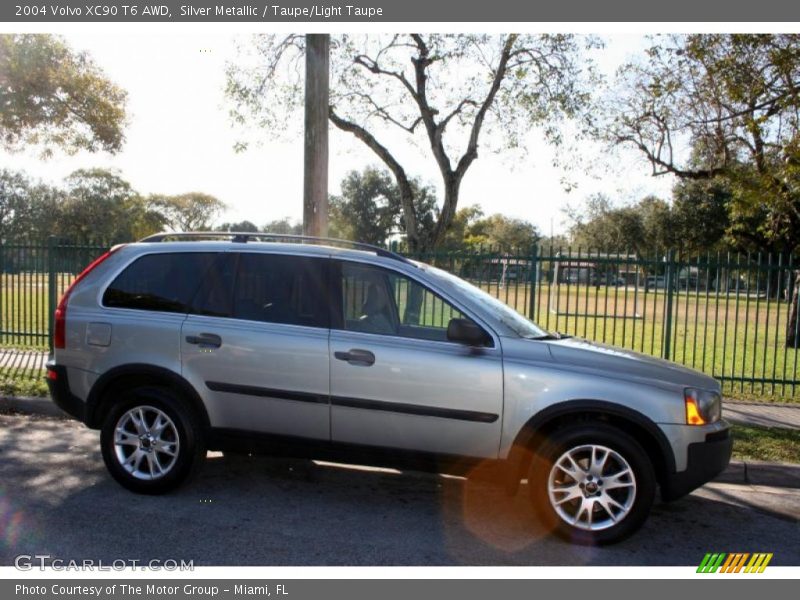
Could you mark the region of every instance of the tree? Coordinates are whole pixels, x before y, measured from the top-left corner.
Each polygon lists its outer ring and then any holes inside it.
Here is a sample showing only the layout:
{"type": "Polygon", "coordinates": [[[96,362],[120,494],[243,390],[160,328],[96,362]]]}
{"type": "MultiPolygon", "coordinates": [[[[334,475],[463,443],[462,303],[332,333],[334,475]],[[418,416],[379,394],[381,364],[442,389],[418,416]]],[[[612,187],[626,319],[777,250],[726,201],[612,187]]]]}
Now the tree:
{"type": "Polygon", "coordinates": [[[26,238],[32,240],[41,240],[56,233],[61,211],[60,203],[63,198],[63,192],[56,187],[43,183],[30,181],[26,176],[27,184],[24,195],[16,213],[9,224],[8,236],[18,238],[26,238]]]}
{"type": "Polygon", "coordinates": [[[361,173],[352,170],[341,183],[341,196],[331,196],[329,204],[331,210],[330,221],[332,236],[382,246],[397,227],[399,212],[399,193],[390,173],[369,166],[361,173]]]}
{"type": "Polygon", "coordinates": [[[284,217],[286,218],[271,221],[263,226],[262,231],[267,233],[271,233],[287,235],[303,235],[303,227],[302,223],[293,223],[289,217],[284,217]]]}
{"type": "Polygon", "coordinates": [[[117,172],[101,169],[77,170],[65,179],[65,188],[60,193],[62,199],[57,205],[57,214],[53,215],[55,223],[54,233],[63,238],[79,241],[94,241],[106,243],[127,242],[161,230],[162,218],[150,208],[138,193],[117,172]]]}
{"type": "Polygon", "coordinates": [[[229,222],[224,223],[215,228],[215,231],[226,232],[251,232],[256,233],[260,231],[255,224],[248,220],[242,220],[244,221],[231,223],[229,222]]]}
{"type": "Polygon", "coordinates": [[[642,227],[642,239],[639,247],[632,245],[632,247],[643,250],[642,246],[649,246],[649,249],[686,248],[682,230],[675,227],[673,211],[668,202],[655,196],[648,196],[633,205],[633,209],[640,215],[642,227]]]}
{"type": "Polygon", "coordinates": [[[23,173],[0,171],[0,238],[40,240],[52,235],[75,241],[94,240],[100,242],[130,241],[153,233],[162,228],[162,219],[158,214],[148,210],[142,198],[117,173],[100,169],[76,171],[66,179],[64,189],[33,182],[23,173]]]}
{"type": "MultiPolygon", "coordinates": [[[[379,245],[385,245],[392,234],[406,234],[400,199],[400,192],[396,183],[389,172],[371,166],[366,168],[363,172],[351,171],[341,183],[342,192],[341,196],[332,196],[329,203],[331,209],[330,222],[331,236],[379,245]]],[[[424,185],[417,177],[409,181],[414,197],[414,210],[418,228],[425,235],[429,235],[435,224],[437,206],[435,193],[431,186],[424,185]]],[[[405,241],[400,243],[405,250],[409,251],[408,243],[405,241]]]]}
{"type": "Polygon", "coordinates": [[[708,252],[720,251],[730,247],[741,249],[746,248],[745,236],[749,237],[756,228],[744,226],[740,218],[734,225],[731,220],[732,191],[723,179],[717,178],[707,180],[679,180],[673,189],[673,203],[672,208],[674,229],[679,235],[681,246],[691,255],[697,255],[708,252]]]}
{"type": "Polygon", "coordinates": [[[795,34],[777,35],[729,35],[715,34],[661,37],[647,50],[645,60],[629,64],[621,71],[618,93],[614,95],[608,134],[613,143],[635,148],[649,161],[655,176],[670,174],[684,180],[724,179],[733,192],[733,201],[740,213],[751,216],[765,209],[757,231],[770,244],[765,250],[790,252],[800,245],[800,76],[800,36],[795,34]]]}
{"type": "MultiPolygon", "coordinates": [[[[410,251],[419,251],[440,244],[456,214],[461,186],[468,169],[478,157],[479,142],[486,130],[496,129],[507,146],[519,146],[522,134],[535,126],[544,126],[545,139],[558,144],[561,140],[558,124],[563,119],[586,115],[589,94],[584,84],[591,79],[591,68],[579,63],[580,45],[573,35],[434,35],[412,34],[381,36],[336,36],[331,38],[331,63],[330,120],[336,127],[363,142],[390,170],[399,189],[403,223],[410,251]],[[424,140],[442,177],[443,199],[430,231],[417,219],[414,182],[383,135],[388,126],[404,133],[412,142],[424,140]]],[[[279,131],[301,103],[302,70],[298,68],[305,49],[303,36],[260,35],[254,48],[258,63],[252,67],[241,60],[229,67],[227,93],[234,101],[232,112],[235,122],[244,123],[252,116],[258,125],[279,131]]]]}
{"type": "Polygon", "coordinates": [[[123,129],[126,121],[126,92],[110,81],[86,53],[75,53],[60,37],[49,35],[27,34],[23,35],[0,35],[0,143],[9,151],[17,150],[27,144],[40,145],[47,157],[56,147],[71,153],[81,150],[117,152],[124,141],[123,129]]]}
{"type": "Polygon", "coordinates": [[[542,248],[544,252],[549,254],[553,252],[558,252],[561,248],[566,248],[570,246],[570,239],[568,234],[555,234],[551,236],[550,235],[544,236],[540,239],[539,244],[540,248],[542,248]]]}
{"type": "Polygon", "coordinates": [[[485,218],[482,208],[477,205],[460,208],[456,214],[453,223],[441,245],[443,249],[454,251],[466,250],[486,245],[499,247],[508,250],[516,249],[526,250],[540,242],[541,236],[536,226],[525,220],[510,217],[497,213],[485,218]]]}
{"type": "Polygon", "coordinates": [[[474,205],[460,208],[457,212],[450,227],[446,233],[445,238],[441,243],[440,247],[447,250],[462,250],[474,243],[480,243],[481,240],[474,240],[470,239],[470,230],[474,223],[484,216],[483,211],[480,206],[474,205]]]}
{"type": "MultiPolygon", "coordinates": [[[[586,208],[583,212],[570,207],[567,211],[568,218],[572,223],[570,230],[573,244],[591,250],[610,252],[635,252],[640,255],[651,255],[656,251],[677,248],[687,250],[686,237],[680,227],[673,207],[665,200],[652,196],[648,196],[636,202],[622,206],[614,206],[610,199],[602,194],[595,194],[588,199],[586,208]]],[[[702,222],[691,223],[692,228],[702,227],[702,222]]]]}
{"type": "Polygon", "coordinates": [[[30,184],[28,180],[23,174],[3,169],[0,173],[0,240],[19,233],[19,224],[27,210],[29,201],[29,192],[30,184]]]}
{"type": "Polygon", "coordinates": [[[579,212],[574,209],[567,209],[568,219],[572,221],[570,232],[574,244],[587,249],[610,252],[629,251],[633,250],[639,253],[643,253],[653,248],[652,243],[648,242],[641,213],[635,207],[629,206],[617,208],[613,206],[609,198],[601,193],[589,197],[585,212],[579,212]]]}
{"type": "Polygon", "coordinates": [[[535,245],[541,237],[536,226],[529,222],[521,219],[513,218],[497,213],[485,218],[479,219],[469,226],[467,230],[468,237],[472,242],[485,243],[503,248],[507,250],[516,249],[527,249],[535,245]]]}
{"type": "Polygon", "coordinates": [[[183,194],[169,196],[163,195],[152,195],[148,200],[150,207],[160,213],[163,217],[165,225],[175,231],[198,231],[211,229],[211,222],[227,207],[224,203],[212,195],[198,192],[191,192],[183,194]]]}

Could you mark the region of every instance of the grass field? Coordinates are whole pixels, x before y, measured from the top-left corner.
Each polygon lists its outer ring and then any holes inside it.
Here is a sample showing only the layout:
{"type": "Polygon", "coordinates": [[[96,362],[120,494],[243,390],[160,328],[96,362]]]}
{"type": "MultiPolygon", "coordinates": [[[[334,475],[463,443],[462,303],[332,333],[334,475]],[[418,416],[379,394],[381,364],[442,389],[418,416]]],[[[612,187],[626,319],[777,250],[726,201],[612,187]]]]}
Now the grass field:
{"type": "MultiPolygon", "coordinates": [[[[800,400],[800,352],[784,345],[789,306],[786,302],[754,294],[717,294],[713,292],[680,290],[673,293],[669,359],[697,369],[723,380],[726,394],[737,398],[769,400],[800,400]]],[[[655,356],[665,356],[665,320],[667,296],[664,290],[646,291],[640,287],[620,287],[536,284],[531,298],[531,284],[505,284],[481,282],[479,286],[527,316],[533,310],[534,320],[546,329],[624,347],[655,356]]],[[[0,275],[0,345],[7,346],[46,348],[49,312],[47,275],[24,273],[0,275]]],[[[63,293],[73,276],[65,273],[57,275],[57,297],[63,293]]],[[[429,305],[427,311],[438,313],[444,309],[440,302],[429,305]]],[[[442,316],[431,314],[432,323],[442,316]]]]}
{"type": "Polygon", "coordinates": [[[771,427],[748,426],[736,424],[733,428],[734,445],[733,450],[733,457],[742,460],[758,460],[774,462],[800,463],[800,431],[796,430],[771,427]]]}

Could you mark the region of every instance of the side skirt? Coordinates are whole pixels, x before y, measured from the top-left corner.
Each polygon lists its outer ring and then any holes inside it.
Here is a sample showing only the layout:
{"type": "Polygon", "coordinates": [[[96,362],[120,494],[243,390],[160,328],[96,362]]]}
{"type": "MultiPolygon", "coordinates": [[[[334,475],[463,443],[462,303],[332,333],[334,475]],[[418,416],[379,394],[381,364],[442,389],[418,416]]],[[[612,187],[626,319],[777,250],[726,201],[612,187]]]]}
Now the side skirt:
{"type": "Polygon", "coordinates": [[[506,461],[448,455],[435,454],[422,452],[334,442],[253,432],[243,430],[223,428],[212,428],[209,433],[208,448],[214,450],[274,456],[321,460],[380,467],[412,470],[465,476],[479,467],[488,471],[502,470],[506,461]]]}

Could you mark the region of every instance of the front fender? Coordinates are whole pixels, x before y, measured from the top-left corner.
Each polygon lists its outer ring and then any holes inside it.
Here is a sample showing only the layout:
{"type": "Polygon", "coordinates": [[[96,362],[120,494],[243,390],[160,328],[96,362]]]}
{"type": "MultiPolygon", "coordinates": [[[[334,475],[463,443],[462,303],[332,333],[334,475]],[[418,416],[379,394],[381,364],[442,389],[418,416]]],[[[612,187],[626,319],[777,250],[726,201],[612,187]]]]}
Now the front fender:
{"type": "MultiPolygon", "coordinates": [[[[505,393],[503,431],[500,450],[500,456],[505,458],[520,433],[534,417],[547,410],[576,401],[593,402],[654,424],[685,424],[685,408],[681,392],[682,387],[678,385],[671,389],[626,381],[613,376],[576,372],[551,362],[532,363],[512,360],[504,363],[504,389],[505,393]]],[[[576,404],[570,404],[574,410],[580,407],[576,404]]]]}

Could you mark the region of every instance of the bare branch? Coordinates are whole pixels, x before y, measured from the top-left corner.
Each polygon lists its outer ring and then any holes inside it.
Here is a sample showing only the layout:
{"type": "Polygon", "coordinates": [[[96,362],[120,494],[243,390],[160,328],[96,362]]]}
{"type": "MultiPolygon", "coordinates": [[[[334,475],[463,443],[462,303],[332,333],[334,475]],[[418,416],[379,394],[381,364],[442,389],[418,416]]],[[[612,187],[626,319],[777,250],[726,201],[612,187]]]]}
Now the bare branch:
{"type": "Polygon", "coordinates": [[[467,98],[462,100],[454,110],[452,111],[439,123],[438,128],[443,132],[447,125],[450,120],[460,114],[466,106],[472,106],[477,108],[479,106],[478,103],[471,99],[467,98]]]}
{"type": "Polygon", "coordinates": [[[362,99],[372,106],[374,110],[370,114],[378,117],[390,123],[411,134],[413,134],[421,121],[421,117],[417,117],[410,125],[406,125],[396,118],[392,116],[388,109],[390,107],[383,105],[379,105],[371,95],[361,92],[355,91],[351,91],[341,96],[343,98],[354,97],[362,99]]]}
{"type": "Polygon", "coordinates": [[[652,151],[641,139],[631,136],[619,136],[617,139],[618,143],[630,143],[637,147],[645,156],[651,164],[653,168],[652,175],[657,176],[668,174],[673,174],[682,178],[697,180],[704,179],[710,179],[724,173],[725,167],[716,167],[708,169],[699,169],[693,170],[680,168],[670,161],[662,159],[659,155],[652,151]]]}
{"type": "Polygon", "coordinates": [[[488,93],[477,113],[471,129],[467,150],[459,161],[456,170],[457,177],[461,178],[477,156],[478,141],[481,129],[486,115],[493,102],[503,80],[506,74],[507,66],[512,50],[517,38],[517,34],[510,34],[505,41],[498,65],[496,70],[488,93]]]}
{"type": "Polygon", "coordinates": [[[365,68],[374,74],[385,75],[396,79],[401,82],[408,92],[413,96],[415,96],[415,90],[404,74],[394,71],[385,70],[380,67],[376,61],[365,55],[358,55],[353,60],[354,63],[365,68]]]}

